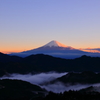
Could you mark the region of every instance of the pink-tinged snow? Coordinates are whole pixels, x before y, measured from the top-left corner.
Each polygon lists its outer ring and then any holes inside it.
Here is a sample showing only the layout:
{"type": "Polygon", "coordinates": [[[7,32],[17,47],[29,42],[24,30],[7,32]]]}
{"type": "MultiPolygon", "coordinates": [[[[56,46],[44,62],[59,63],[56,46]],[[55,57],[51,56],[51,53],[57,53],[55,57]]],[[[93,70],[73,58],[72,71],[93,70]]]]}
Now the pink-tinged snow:
{"type": "Polygon", "coordinates": [[[45,45],[44,44],[44,48],[46,46],[53,47],[51,46],[60,47],[69,47],[57,41],[54,40],[50,42],[45,45]]]}

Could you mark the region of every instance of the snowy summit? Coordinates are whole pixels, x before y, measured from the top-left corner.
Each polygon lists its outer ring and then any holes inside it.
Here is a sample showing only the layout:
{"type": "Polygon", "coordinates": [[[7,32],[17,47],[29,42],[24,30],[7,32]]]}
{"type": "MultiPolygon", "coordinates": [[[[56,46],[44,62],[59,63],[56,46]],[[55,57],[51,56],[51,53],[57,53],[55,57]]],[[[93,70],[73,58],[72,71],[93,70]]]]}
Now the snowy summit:
{"type": "Polygon", "coordinates": [[[49,46],[50,47],[68,47],[65,45],[60,43],[60,42],[54,40],[50,42],[43,46],[45,47],[49,46]]]}

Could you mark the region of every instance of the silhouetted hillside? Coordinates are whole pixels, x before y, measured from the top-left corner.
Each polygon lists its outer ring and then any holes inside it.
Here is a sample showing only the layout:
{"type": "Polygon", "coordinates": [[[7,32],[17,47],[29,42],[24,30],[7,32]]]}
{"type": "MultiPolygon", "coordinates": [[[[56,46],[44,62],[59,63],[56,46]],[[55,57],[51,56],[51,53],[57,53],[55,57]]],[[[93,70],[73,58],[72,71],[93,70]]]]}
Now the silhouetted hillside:
{"type": "Polygon", "coordinates": [[[93,93],[91,92],[99,92],[100,94],[100,86],[90,86],[86,88],[84,88],[79,90],[79,92],[84,93],[85,92],[89,93],[89,92],[93,93]]]}
{"type": "Polygon", "coordinates": [[[33,85],[25,81],[18,80],[14,80],[4,79],[2,80],[0,80],[0,100],[100,100],[100,93],[95,91],[93,91],[95,87],[88,87],[88,88],[77,91],[71,91],[73,90],[66,91],[63,93],[58,93],[48,92],[40,88],[39,86],[33,85]]]}
{"type": "Polygon", "coordinates": [[[1,52],[0,57],[0,76],[5,75],[5,74],[8,75],[10,73],[17,73],[24,74],[38,72],[46,72],[50,71],[65,72],[74,71],[78,72],[85,71],[90,71],[99,72],[100,70],[100,58],[98,57],[93,57],[85,56],[85,55],[79,58],[73,59],[66,59],[58,58],[47,55],[41,54],[33,55],[27,56],[29,57],[22,58],[15,56],[9,56],[5,54],[2,54],[1,52]]]}
{"type": "Polygon", "coordinates": [[[85,92],[81,93],[80,91],[73,91],[69,90],[71,91],[67,91],[63,93],[58,93],[60,94],[56,93],[50,92],[49,93],[44,99],[41,100],[100,100],[100,93],[96,92],[87,92],[89,93],[85,92]]]}
{"type": "Polygon", "coordinates": [[[32,69],[34,68],[36,71],[42,72],[41,71],[43,72],[50,71],[64,71],[65,65],[67,68],[67,66],[69,62],[68,63],[66,59],[64,59],[58,58],[47,55],[42,54],[38,54],[36,55],[32,55],[27,57],[23,59],[23,63],[26,63],[27,65],[27,62],[32,69]]]}
{"type": "Polygon", "coordinates": [[[100,73],[96,73],[88,71],[84,72],[78,73],[73,72],[69,72],[69,73],[59,78],[57,78],[57,79],[52,81],[51,83],[61,82],[65,84],[89,84],[100,83],[100,73]]]}
{"type": "Polygon", "coordinates": [[[18,80],[14,80],[5,79],[1,80],[0,81],[0,100],[30,100],[32,98],[36,98],[38,95],[38,97],[41,96],[43,97],[44,96],[46,91],[42,89],[38,86],[31,84],[25,81],[18,80]]]}
{"type": "Polygon", "coordinates": [[[22,58],[17,56],[10,56],[6,54],[4,54],[0,52],[0,62],[18,62],[22,60],[22,58]]]}

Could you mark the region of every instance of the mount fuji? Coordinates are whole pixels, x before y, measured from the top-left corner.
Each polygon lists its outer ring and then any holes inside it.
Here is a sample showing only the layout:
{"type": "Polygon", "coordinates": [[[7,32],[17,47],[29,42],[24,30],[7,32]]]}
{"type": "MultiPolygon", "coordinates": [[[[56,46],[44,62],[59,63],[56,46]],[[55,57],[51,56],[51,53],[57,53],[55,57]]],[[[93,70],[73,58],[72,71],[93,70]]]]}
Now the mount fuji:
{"type": "Polygon", "coordinates": [[[57,41],[54,40],[46,44],[45,45],[38,48],[27,51],[24,51],[24,53],[27,52],[34,52],[34,50],[38,51],[37,50],[41,52],[42,54],[41,50],[49,50],[47,51],[51,50],[49,51],[54,50],[66,50],[64,49],[70,50],[75,49],[69,46],[67,46],[57,41]]]}
{"type": "Polygon", "coordinates": [[[54,40],[38,48],[30,50],[25,51],[18,53],[13,53],[9,55],[15,55],[19,56],[24,57],[34,54],[45,54],[50,55],[56,57],[65,58],[70,59],[79,57],[83,55],[90,55],[88,56],[92,55],[95,56],[93,53],[85,52],[78,49],[76,49],[70,46],[67,46],[57,41],[54,40]]]}
{"type": "Polygon", "coordinates": [[[62,47],[67,48],[67,46],[57,41],[54,40],[50,42],[43,46],[44,47],[62,47]]]}

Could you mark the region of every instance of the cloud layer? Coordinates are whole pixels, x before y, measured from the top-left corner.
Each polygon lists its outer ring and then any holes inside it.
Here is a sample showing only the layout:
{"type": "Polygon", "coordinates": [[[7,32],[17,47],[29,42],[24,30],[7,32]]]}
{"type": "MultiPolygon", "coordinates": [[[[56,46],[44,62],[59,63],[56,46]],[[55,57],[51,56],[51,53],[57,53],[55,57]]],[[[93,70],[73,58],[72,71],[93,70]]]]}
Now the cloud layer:
{"type": "MultiPolygon", "coordinates": [[[[4,76],[1,78],[0,79],[17,79],[27,81],[33,84],[39,85],[40,87],[44,88],[48,91],[52,91],[56,93],[58,93],[71,90],[78,90],[89,87],[90,86],[100,86],[100,83],[96,84],[86,84],[84,85],[80,84],[72,85],[68,84],[64,84],[60,82],[57,82],[53,84],[41,85],[42,84],[46,82],[49,82],[53,80],[66,74],[67,74],[67,72],[65,73],[58,73],[54,72],[50,72],[48,73],[41,73],[32,75],[32,74],[23,75],[19,74],[12,74],[9,78],[8,76],[4,76]]],[[[99,91],[97,87],[96,90],[100,92],[100,89],[99,91]]]]}

